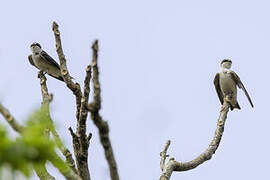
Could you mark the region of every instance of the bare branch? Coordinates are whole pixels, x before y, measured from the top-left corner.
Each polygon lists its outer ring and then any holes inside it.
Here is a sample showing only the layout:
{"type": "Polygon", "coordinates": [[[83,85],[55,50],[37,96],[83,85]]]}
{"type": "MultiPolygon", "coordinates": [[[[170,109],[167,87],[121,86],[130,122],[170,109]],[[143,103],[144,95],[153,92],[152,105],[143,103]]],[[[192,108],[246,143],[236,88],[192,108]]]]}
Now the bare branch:
{"type": "MultiPolygon", "coordinates": [[[[81,145],[80,147],[79,137],[76,135],[71,127],[69,127],[70,135],[71,133],[72,138],[74,153],[76,158],[76,162],[78,170],[78,174],[81,176],[82,174],[87,173],[84,171],[86,171],[84,166],[82,164],[81,160],[80,160],[82,155],[80,149],[81,145]]],[[[89,173],[89,177],[90,179],[90,175],[89,173]]],[[[83,176],[82,179],[84,179],[83,176]]],[[[87,169],[88,171],[88,168],[87,169]]]]}
{"type": "Polygon", "coordinates": [[[43,104],[47,103],[48,104],[52,101],[53,97],[53,95],[48,93],[48,89],[46,84],[46,80],[47,80],[42,71],[41,70],[38,74],[38,78],[40,78],[41,91],[42,95],[43,102],[41,103],[43,104]]]}
{"type": "Polygon", "coordinates": [[[72,135],[73,138],[76,138],[76,135],[71,127],[69,127],[68,130],[69,130],[71,135],[72,135]]]}
{"type": "MultiPolygon", "coordinates": [[[[89,83],[91,76],[91,67],[87,69],[87,73],[85,81],[85,89],[83,98],[82,96],[82,92],[79,84],[72,81],[67,68],[65,56],[63,52],[60,35],[60,32],[58,28],[58,24],[55,22],[53,22],[53,28],[52,28],[54,33],[56,44],[56,50],[60,61],[60,65],[61,73],[65,82],[67,86],[73,93],[76,97],[76,105],[77,109],[76,113],[77,123],[77,128],[76,135],[75,137],[72,133],[73,140],[73,144],[74,152],[76,158],[76,162],[78,170],[78,172],[81,178],[85,180],[90,180],[90,175],[88,167],[88,152],[89,142],[87,141],[86,130],[86,125],[87,113],[88,113],[84,105],[82,104],[88,103],[88,98],[90,89],[89,87],[89,83]]],[[[69,132],[73,132],[71,128],[69,132]]]]}
{"type": "Polygon", "coordinates": [[[84,93],[81,102],[80,114],[78,123],[77,124],[77,134],[79,135],[80,139],[79,138],[82,153],[88,156],[88,152],[89,142],[87,138],[86,131],[86,121],[88,113],[87,107],[88,103],[90,88],[91,71],[91,67],[89,64],[86,69],[86,74],[84,82],[84,93]]]}
{"type": "Polygon", "coordinates": [[[60,61],[60,65],[61,73],[65,82],[67,86],[73,93],[76,97],[76,103],[77,109],[76,116],[77,120],[79,119],[79,115],[80,111],[82,94],[80,86],[78,83],[74,83],[71,79],[72,79],[67,68],[65,56],[63,52],[60,35],[60,32],[58,28],[58,24],[55,22],[53,22],[53,28],[52,28],[54,33],[56,44],[56,50],[60,61]]]}
{"type": "Polygon", "coordinates": [[[89,133],[88,137],[87,138],[88,143],[89,143],[92,137],[92,133],[89,133]]]}
{"type": "Polygon", "coordinates": [[[169,139],[166,143],[166,144],[163,151],[160,153],[161,158],[160,165],[162,171],[163,171],[165,167],[165,163],[167,156],[168,158],[167,151],[170,145],[170,141],[169,139]]]}
{"type": "Polygon", "coordinates": [[[91,117],[94,123],[97,127],[99,131],[99,134],[100,140],[105,152],[105,156],[110,168],[110,175],[112,180],[119,180],[119,176],[117,168],[117,166],[113,152],[113,151],[109,136],[109,127],[106,121],[103,120],[99,113],[99,111],[101,107],[101,98],[100,94],[101,90],[100,91],[99,72],[97,62],[98,56],[97,51],[98,53],[98,41],[97,41],[93,44],[92,48],[95,53],[96,51],[96,56],[93,56],[92,64],[93,70],[94,96],[93,101],[92,103],[88,105],[88,109],[91,113],[91,117]]]}
{"type": "MultiPolygon", "coordinates": [[[[86,175],[89,174],[88,165],[88,151],[90,139],[92,137],[86,135],[86,121],[88,113],[87,107],[88,103],[89,96],[90,90],[91,69],[91,65],[88,65],[86,69],[86,74],[84,82],[84,93],[81,99],[81,102],[79,118],[77,122],[76,136],[74,133],[72,129],[71,128],[69,129],[71,134],[73,138],[73,146],[75,150],[75,154],[78,168],[80,176],[86,179],[90,179],[90,175],[86,175]]],[[[95,54],[95,52],[92,53],[95,54]]]]}
{"type": "MultiPolygon", "coordinates": [[[[169,161],[164,168],[164,163],[165,162],[161,163],[162,174],[160,178],[160,180],[169,180],[173,171],[185,171],[190,170],[195,168],[206,161],[211,159],[213,154],[215,153],[220,143],[223,133],[228,111],[229,111],[229,104],[230,100],[228,96],[226,96],[221,110],[219,118],[217,122],[217,127],[215,132],[214,137],[210,144],[208,148],[196,158],[194,160],[187,162],[182,163],[180,162],[175,161],[172,157],[169,161]]],[[[163,154],[164,155],[164,151],[166,155],[166,152],[168,147],[166,144],[163,154]]],[[[161,160],[162,162],[164,157],[162,157],[161,155],[161,160]]]]}
{"type": "MultiPolygon", "coordinates": [[[[86,76],[84,82],[84,96],[85,100],[83,105],[85,105],[85,108],[87,106],[89,97],[90,90],[90,86],[91,72],[91,65],[88,65],[86,69],[86,76]]],[[[97,57],[97,51],[93,51],[93,59],[96,55],[97,57]]]]}
{"type": "Polygon", "coordinates": [[[22,125],[20,125],[10,113],[8,109],[6,109],[0,102],[0,112],[2,115],[13,129],[17,132],[19,133],[23,133],[22,132],[24,128],[22,125]]]}

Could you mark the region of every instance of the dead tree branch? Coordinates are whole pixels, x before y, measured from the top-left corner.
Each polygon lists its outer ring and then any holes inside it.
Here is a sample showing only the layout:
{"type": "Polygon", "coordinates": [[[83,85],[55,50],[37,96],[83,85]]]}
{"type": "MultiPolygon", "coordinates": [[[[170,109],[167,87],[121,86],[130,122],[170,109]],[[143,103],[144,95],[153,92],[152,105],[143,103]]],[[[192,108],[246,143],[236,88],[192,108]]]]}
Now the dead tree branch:
{"type": "Polygon", "coordinates": [[[169,147],[171,142],[169,141],[171,140],[168,140],[163,151],[160,153],[161,159],[160,164],[161,170],[162,172],[165,168],[165,166],[166,158],[170,155],[167,155],[167,151],[169,147]]]}
{"type": "MultiPolygon", "coordinates": [[[[101,104],[99,74],[97,63],[98,53],[98,40],[95,41],[92,46],[93,53],[92,62],[86,69],[86,74],[84,82],[84,89],[83,94],[79,83],[75,83],[73,82],[68,70],[65,56],[63,52],[58,24],[54,21],[52,29],[54,33],[56,44],[56,49],[60,63],[61,74],[67,87],[72,91],[76,99],[76,115],[77,123],[76,134],[70,126],[69,130],[72,136],[74,152],[76,159],[77,170],[76,169],[72,155],[68,149],[64,145],[54,127],[47,128],[46,133],[47,137],[51,131],[58,147],[66,158],[66,161],[70,167],[59,168],[58,164],[63,164],[63,161],[56,153],[52,155],[52,159],[50,160],[55,167],[68,179],[73,180],[90,180],[90,173],[88,167],[88,151],[90,140],[93,134],[86,135],[86,123],[88,112],[90,112],[92,120],[99,130],[99,135],[101,143],[104,149],[106,159],[109,165],[111,178],[113,180],[119,180],[117,166],[113,152],[111,142],[109,136],[109,127],[107,122],[103,120],[99,113],[101,106],[101,104]],[[93,68],[94,97],[92,103],[89,104],[90,83],[92,70],[93,68]]],[[[46,78],[42,72],[39,73],[42,97],[43,101],[42,102],[43,105],[49,106],[53,98],[52,94],[48,94],[48,89],[46,83],[46,78]]],[[[22,133],[24,127],[18,124],[13,116],[0,103],[0,112],[16,132],[22,133]]],[[[55,178],[48,173],[44,164],[35,168],[38,175],[42,180],[54,180],[55,178]]],[[[53,124],[49,111],[48,116],[53,124]]]]}
{"type": "Polygon", "coordinates": [[[3,116],[5,119],[14,130],[19,133],[23,133],[22,132],[24,128],[23,126],[19,124],[16,120],[11,114],[8,109],[6,109],[0,102],[0,112],[3,116]]]}
{"type": "Polygon", "coordinates": [[[79,176],[84,180],[90,180],[90,174],[88,166],[88,152],[89,142],[90,138],[87,137],[86,132],[86,121],[88,112],[83,104],[88,103],[89,92],[90,92],[89,84],[91,76],[91,67],[87,68],[87,72],[85,80],[84,96],[82,96],[82,92],[79,84],[73,82],[71,77],[67,68],[65,56],[63,52],[60,35],[60,32],[58,28],[58,24],[55,22],[53,22],[53,30],[55,38],[56,44],[56,49],[60,62],[60,67],[61,73],[66,84],[68,88],[72,91],[76,98],[76,105],[77,109],[76,113],[77,123],[76,135],[73,131],[71,127],[69,129],[71,133],[73,140],[73,144],[74,152],[76,159],[76,163],[78,171],[79,176]]]}
{"type": "Polygon", "coordinates": [[[115,159],[111,143],[109,136],[109,127],[107,122],[103,120],[104,119],[100,116],[99,111],[101,107],[101,98],[100,94],[101,92],[99,78],[99,73],[97,61],[98,59],[98,43],[97,41],[93,44],[92,48],[94,53],[93,54],[92,66],[93,68],[93,76],[94,92],[93,97],[94,95],[93,101],[92,103],[88,105],[88,108],[91,113],[91,117],[94,123],[97,127],[99,131],[99,134],[100,140],[105,152],[105,156],[109,166],[111,179],[114,180],[119,180],[119,176],[115,159]]]}
{"type": "Polygon", "coordinates": [[[42,71],[41,70],[38,74],[38,78],[40,79],[41,90],[42,98],[43,99],[42,104],[48,104],[52,101],[53,97],[51,93],[50,95],[48,92],[48,89],[46,84],[46,80],[47,80],[42,71]]]}
{"type": "Polygon", "coordinates": [[[195,168],[206,161],[211,159],[213,154],[215,153],[220,143],[223,133],[228,111],[229,111],[229,101],[230,101],[228,97],[226,97],[225,96],[224,103],[220,112],[220,115],[217,122],[217,127],[213,138],[208,148],[196,158],[194,160],[187,162],[183,162],[185,163],[175,161],[172,157],[165,166],[165,160],[168,155],[166,154],[168,148],[170,144],[170,141],[167,142],[164,149],[161,153],[161,161],[160,165],[161,165],[162,174],[160,178],[160,180],[169,180],[173,171],[185,171],[190,170],[195,168]]]}
{"type": "Polygon", "coordinates": [[[76,116],[77,120],[79,119],[79,115],[80,111],[82,94],[81,89],[79,84],[73,82],[71,77],[67,68],[65,55],[64,55],[61,42],[60,33],[59,29],[58,28],[58,24],[55,22],[53,22],[53,27],[52,29],[54,33],[56,44],[56,49],[60,63],[60,65],[61,73],[65,82],[67,86],[73,93],[76,97],[76,103],[77,109],[76,116]]]}

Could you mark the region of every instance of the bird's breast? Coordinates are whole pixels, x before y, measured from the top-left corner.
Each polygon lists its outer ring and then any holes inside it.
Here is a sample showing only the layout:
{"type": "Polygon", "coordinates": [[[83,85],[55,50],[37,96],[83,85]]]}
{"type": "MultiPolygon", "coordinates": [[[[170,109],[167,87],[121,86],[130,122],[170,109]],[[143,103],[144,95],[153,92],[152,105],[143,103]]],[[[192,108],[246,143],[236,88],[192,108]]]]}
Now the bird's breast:
{"type": "Polygon", "coordinates": [[[234,81],[229,73],[220,73],[220,81],[219,79],[220,87],[221,89],[224,94],[231,93],[236,93],[236,85],[234,81]]]}
{"type": "Polygon", "coordinates": [[[33,60],[36,66],[41,70],[45,72],[47,72],[47,71],[49,67],[48,68],[48,63],[41,58],[40,55],[32,55],[33,60]]]}

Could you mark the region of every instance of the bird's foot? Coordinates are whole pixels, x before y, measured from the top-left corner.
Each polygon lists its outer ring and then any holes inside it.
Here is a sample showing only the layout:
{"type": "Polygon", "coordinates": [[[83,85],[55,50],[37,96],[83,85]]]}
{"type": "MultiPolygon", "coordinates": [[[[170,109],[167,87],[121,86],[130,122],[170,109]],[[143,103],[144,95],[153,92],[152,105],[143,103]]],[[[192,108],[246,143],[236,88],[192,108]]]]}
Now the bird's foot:
{"type": "Polygon", "coordinates": [[[41,78],[43,75],[44,77],[44,75],[43,71],[39,71],[38,74],[38,78],[41,78]]]}
{"type": "Polygon", "coordinates": [[[221,111],[219,112],[224,111],[226,107],[226,105],[225,104],[227,103],[230,104],[231,103],[231,100],[233,96],[232,96],[232,94],[228,94],[228,95],[226,95],[223,100],[224,100],[224,102],[222,106],[221,111]],[[225,102],[227,102],[225,103],[225,102]]]}
{"type": "Polygon", "coordinates": [[[225,96],[224,101],[227,101],[225,102],[230,103],[232,98],[232,94],[225,96]]]}

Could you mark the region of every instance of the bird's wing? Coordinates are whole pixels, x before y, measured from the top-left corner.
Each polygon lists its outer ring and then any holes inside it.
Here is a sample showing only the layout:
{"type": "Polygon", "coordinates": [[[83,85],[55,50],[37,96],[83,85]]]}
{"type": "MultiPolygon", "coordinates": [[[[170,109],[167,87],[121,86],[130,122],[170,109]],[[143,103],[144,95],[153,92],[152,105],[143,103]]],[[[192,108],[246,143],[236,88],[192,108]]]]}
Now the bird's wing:
{"type": "Polygon", "coordinates": [[[34,63],[32,56],[33,55],[29,55],[28,58],[29,61],[31,65],[36,66],[34,67],[38,68],[34,63]]]}
{"type": "Polygon", "coordinates": [[[218,72],[215,76],[214,81],[215,88],[218,96],[221,103],[222,104],[223,104],[224,98],[223,94],[220,87],[219,78],[219,74],[218,72]]]}
{"type": "Polygon", "coordinates": [[[252,107],[254,107],[251,99],[247,91],[244,86],[239,77],[235,72],[231,71],[230,73],[232,78],[235,82],[239,88],[243,90],[245,94],[248,99],[248,100],[250,103],[252,107]]]}
{"type": "Polygon", "coordinates": [[[59,80],[64,82],[64,80],[62,76],[55,76],[51,74],[48,73],[50,76],[55,78],[59,80]]]}
{"type": "Polygon", "coordinates": [[[50,56],[44,51],[43,50],[40,54],[41,57],[45,60],[52,65],[56,67],[60,70],[60,67],[58,63],[50,56]]]}
{"type": "MultiPolygon", "coordinates": [[[[50,56],[44,51],[43,50],[40,54],[41,57],[47,62],[51,64],[51,65],[56,67],[60,72],[60,67],[58,63],[50,56]]],[[[53,74],[48,73],[49,75],[59,80],[64,81],[63,77],[61,76],[56,76],[53,74]]]]}

